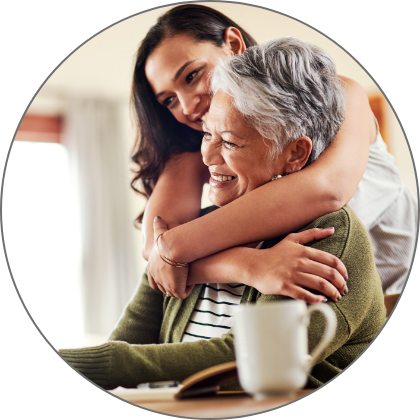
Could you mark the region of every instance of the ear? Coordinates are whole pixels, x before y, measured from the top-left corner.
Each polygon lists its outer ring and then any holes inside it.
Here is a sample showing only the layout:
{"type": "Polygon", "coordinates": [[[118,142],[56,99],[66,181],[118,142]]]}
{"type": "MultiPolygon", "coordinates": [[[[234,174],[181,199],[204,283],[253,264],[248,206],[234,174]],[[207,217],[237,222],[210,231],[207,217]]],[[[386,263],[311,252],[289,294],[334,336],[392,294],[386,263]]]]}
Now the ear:
{"type": "Polygon", "coordinates": [[[230,49],[233,53],[234,55],[238,55],[242,54],[245,50],[246,48],[244,40],[243,40],[241,32],[236,28],[234,27],[229,27],[225,30],[224,39],[225,43],[230,49]]]}
{"type": "Polygon", "coordinates": [[[287,173],[297,172],[304,167],[310,155],[312,148],[312,142],[310,138],[306,136],[302,136],[286,146],[287,150],[287,156],[285,168],[287,173]]]}

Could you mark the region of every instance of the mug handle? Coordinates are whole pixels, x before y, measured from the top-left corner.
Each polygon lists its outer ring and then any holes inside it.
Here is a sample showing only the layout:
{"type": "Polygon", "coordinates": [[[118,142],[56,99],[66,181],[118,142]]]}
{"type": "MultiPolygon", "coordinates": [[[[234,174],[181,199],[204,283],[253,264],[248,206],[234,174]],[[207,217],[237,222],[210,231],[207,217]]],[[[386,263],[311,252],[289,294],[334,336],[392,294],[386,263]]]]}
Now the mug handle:
{"type": "Polygon", "coordinates": [[[319,342],[308,357],[307,371],[309,371],[313,364],[313,360],[316,360],[322,352],[328,345],[331,342],[335,335],[337,324],[336,316],[334,311],[329,305],[322,303],[318,303],[310,306],[307,312],[306,317],[308,324],[312,313],[316,311],[322,312],[326,319],[327,323],[326,329],[323,334],[319,342]]]}

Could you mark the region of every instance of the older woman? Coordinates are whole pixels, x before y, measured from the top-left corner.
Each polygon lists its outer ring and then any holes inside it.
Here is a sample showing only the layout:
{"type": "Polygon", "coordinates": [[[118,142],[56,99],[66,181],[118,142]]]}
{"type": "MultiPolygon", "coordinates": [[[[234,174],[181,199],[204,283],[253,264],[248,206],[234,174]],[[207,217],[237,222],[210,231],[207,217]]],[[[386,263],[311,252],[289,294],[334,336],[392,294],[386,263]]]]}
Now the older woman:
{"type": "MultiPolygon", "coordinates": [[[[323,50],[294,38],[281,38],[250,49],[244,54],[219,63],[212,80],[212,88],[215,93],[210,109],[204,120],[205,135],[202,147],[203,160],[210,170],[210,200],[218,206],[223,206],[269,182],[282,182],[282,176],[290,176],[317,158],[333,139],[344,119],[345,95],[332,60],[323,50]]],[[[213,365],[234,360],[233,338],[230,332],[234,320],[231,309],[237,304],[258,303],[287,298],[283,296],[265,295],[252,288],[252,279],[233,279],[229,272],[229,253],[225,253],[227,270],[219,263],[204,273],[204,277],[194,277],[194,269],[189,274],[189,285],[197,284],[185,300],[175,299],[151,288],[145,273],[139,288],[110,337],[110,341],[98,347],[59,351],[65,359],[88,378],[108,390],[117,386],[135,387],[138,383],[165,380],[181,380],[198,371],[213,365]]],[[[309,378],[308,387],[316,387],[326,382],[347,366],[366,348],[382,327],[385,317],[382,290],[367,232],[353,212],[345,208],[317,219],[299,233],[253,245],[245,250],[249,255],[270,253],[271,246],[281,247],[282,243],[313,240],[307,250],[308,256],[320,249],[332,254],[346,265],[348,274],[346,295],[338,302],[328,301],[336,314],[338,325],[334,340],[319,358],[309,378]]],[[[309,344],[312,348],[322,335],[324,323],[322,316],[314,315],[309,328],[309,344]]],[[[163,249],[159,249],[159,236],[166,231],[165,222],[159,218],[155,222],[157,253],[166,261],[163,249]]],[[[273,269],[274,260],[261,271],[273,269]]]]}

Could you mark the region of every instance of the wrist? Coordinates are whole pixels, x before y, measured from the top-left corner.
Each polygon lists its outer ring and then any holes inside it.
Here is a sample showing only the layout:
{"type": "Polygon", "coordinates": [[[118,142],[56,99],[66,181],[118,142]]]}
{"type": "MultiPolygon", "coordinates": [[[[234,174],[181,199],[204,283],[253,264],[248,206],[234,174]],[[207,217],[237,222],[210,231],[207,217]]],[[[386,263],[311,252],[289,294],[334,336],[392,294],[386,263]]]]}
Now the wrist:
{"type": "Polygon", "coordinates": [[[240,250],[240,269],[241,271],[240,282],[250,287],[254,287],[255,289],[256,280],[258,273],[255,269],[256,265],[256,258],[258,258],[258,254],[255,254],[260,250],[256,250],[252,248],[241,247],[237,249],[240,250]]]}
{"type": "Polygon", "coordinates": [[[166,232],[160,237],[159,242],[159,248],[162,254],[169,258],[170,260],[175,261],[181,263],[187,263],[191,262],[191,259],[188,259],[189,255],[185,250],[188,245],[185,240],[184,235],[177,235],[176,228],[170,230],[166,232]]]}

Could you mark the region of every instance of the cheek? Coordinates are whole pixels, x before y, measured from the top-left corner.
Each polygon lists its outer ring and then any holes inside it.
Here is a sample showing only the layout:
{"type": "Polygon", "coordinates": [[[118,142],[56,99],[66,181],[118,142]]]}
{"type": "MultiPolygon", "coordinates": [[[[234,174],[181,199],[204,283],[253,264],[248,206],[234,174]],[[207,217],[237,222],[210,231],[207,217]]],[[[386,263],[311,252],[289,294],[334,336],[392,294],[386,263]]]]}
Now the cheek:
{"type": "Polygon", "coordinates": [[[183,113],[181,108],[179,107],[173,108],[175,109],[170,110],[171,113],[179,123],[186,125],[192,128],[197,129],[191,121],[190,122],[184,113],[183,113]]]}
{"type": "Polygon", "coordinates": [[[239,177],[239,187],[242,194],[248,193],[249,192],[267,183],[271,178],[269,171],[261,170],[257,166],[258,158],[248,164],[247,167],[242,170],[239,177]]]}
{"type": "Polygon", "coordinates": [[[179,106],[176,107],[170,110],[171,114],[173,115],[178,122],[185,123],[185,116],[179,106]]]}
{"type": "Polygon", "coordinates": [[[194,90],[198,93],[202,95],[206,95],[209,96],[210,94],[210,87],[211,77],[209,72],[207,75],[203,75],[203,77],[202,77],[194,90]]]}
{"type": "Polygon", "coordinates": [[[252,160],[250,163],[246,156],[240,152],[234,156],[227,162],[229,167],[237,174],[238,178],[238,187],[242,190],[247,186],[252,178],[252,160]]]}

